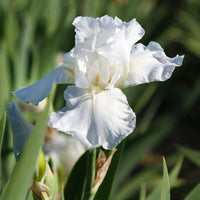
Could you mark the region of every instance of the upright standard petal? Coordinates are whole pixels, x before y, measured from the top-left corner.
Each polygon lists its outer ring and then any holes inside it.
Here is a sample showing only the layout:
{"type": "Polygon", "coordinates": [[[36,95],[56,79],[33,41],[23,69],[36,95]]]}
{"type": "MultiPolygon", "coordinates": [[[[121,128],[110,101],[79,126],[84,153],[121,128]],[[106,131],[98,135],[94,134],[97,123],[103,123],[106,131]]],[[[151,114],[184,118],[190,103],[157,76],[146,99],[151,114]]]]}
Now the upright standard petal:
{"type": "Polygon", "coordinates": [[[65,64],[60,64],[59,67],[52,71],[44,77],[35,83],[25,88],[19,90],[15,92],[13,92],[16,97],[21,101],[25,103],[31,103],[35,105],[39,105],[37,104],[44,99],[50,92],[53,85],[54,84],[65,84],[63,83],[69,84],[73,84],[74,82],[74,69],[71,67],[65,64]]]}
{"type": "Polygon", "coordinates": [[[116,57],[120,56],[114,53],[122,47],[120,46],[129,46],[129,48],[136,42],[141,39],[144,34],[144,30],[136,20],[134,19],[127,23],[122,21],[116,17],[114,19],[111,17],[106,15],[100,18],[84,17],[78,17],[72,22],[75,27],[76,35],[76,47],[80,49],[89,50],[95,50],[104,54],[104,50],[106,50],[106,56],[108,51],[111,54],[115,54],[116,57]],[[113,43],[118,45],[113,45],[113,43]],[[108,47],[111,45],[113,47],[108,47]]]}
{"type": "Polygon", "coordinates": [[[32,131],[34,126],[30,123],[24,119],[23,115],[22,115],[17,107],[14,102],[8,104],[8,114],[7,114],[9,121],[11,125],[13,136],[13,147],[15,155],[15,156],[19,155],[22,151],[32,131]]]}
{"type": "MultiPolygon", "coordinates": [[[[75,25],[76,37],[76,45],[73,52],[73,56],[78,57],[83,62],[83,58],[79,55],[84,54],[87,58],[86,62],[90,62],[88,65],[83,65],[82,62],[76,62],[78,67],[83,73],[83,68],[86,72],[86,69],[94,67],[94,61],[100,57],[105,57],[109,62],[107,63],[112,65],[108,68],[116,69],[112,73],[113,77],[109,77],[105,87],[105,83],[101,84],[100,83],[100,87],[109,88],[114,86],[121,88],[126,80],[128,75],[129,69],[130,52],[133,44],[142,38],[144,34],[144,30],[138,22],[134,19],[129,22],[122,22],[118,17],[113,18],[106,15],[96,19],[89,17],[78,17],[74,20],[73,25],[75,25]],[[93,53],[96,57],[91,63],[89,58],[93,53]]],[[[87,70],[87,72],[83,75],[85,76],[91,70],[87,70]]],[[[102,78],[97,78],[99,80],[106,76],[100,76],[102,78]]],[[[80,88],[80,83],[78,86],[76,80],[76,85],[80,88]]],[[[95,76],[94,75],[94,79],[99,76],[95,76]]],[[[84,83],[88,81],[84,79],[84,83]]]]}
{"type": "Polygon", "coordinates": [[[127,100],[125,96],[120,89],[116,88],[109,90],[100,90],[92,89],[94,90],[76,88],[76,86],[69,86],[65,92],[65,98],[67,102],[67,106],[61,110],[53,113],[50,116],[49,123],[50,127],[72,135],[82,143],[89,149],[92,149],[101,146],[106,149],[111,149],[115,147],[120,141],[131,133],[135,127],[136,123],[136,118],[134,113],[129,106],[127,100]]]}
{"type": "Polygon", "coordinates": [[[119,18],[115,17],[114,22],[115,22],[117,27],[115,32],[116,33],[112,35],[112,40],[110,37],[109,42],[104,42],[104,45],[103,45],[97,50],[100,54],[110,58],[111,57],[118,60],[122,60],[124,63],[123,59],[129,59],[130,55],[131,48],[133,44],[134,44],[142,38],[145,32],[141,25],[135,20],[137,19],[133,19],[129,22],[122,22],[119,18]]]}
{"type": "Polygon", "coordinates": [[[115,22],[114,22],[112,17],[106,15],[100,18],[84,17],[77,17],[73,22],[74,27],[75,25],[76,37],[75,35],[76,41],[76,46],[81,49],[93,50],[99,47],[109,40],[111,38],[112,38],[115,32],[117,27],[115,22]]]}
{"type": "Polygon", "coordinates": [[[175,57],[171,58],[167,57],[164,52],[162,48],[158,43],[154,42],[150,42],[147,47],[141,44],[134,45],[132,49],[130,63],[129,73],[126,81],[123,87],[123,88],[140,84],[145,83],[147,83],[155,81],[164,81],[170,78],[175,68],[175,66],[179,66],[183,64],[182,63],[184,56],[182,56],[176,55],[175,57]]]}

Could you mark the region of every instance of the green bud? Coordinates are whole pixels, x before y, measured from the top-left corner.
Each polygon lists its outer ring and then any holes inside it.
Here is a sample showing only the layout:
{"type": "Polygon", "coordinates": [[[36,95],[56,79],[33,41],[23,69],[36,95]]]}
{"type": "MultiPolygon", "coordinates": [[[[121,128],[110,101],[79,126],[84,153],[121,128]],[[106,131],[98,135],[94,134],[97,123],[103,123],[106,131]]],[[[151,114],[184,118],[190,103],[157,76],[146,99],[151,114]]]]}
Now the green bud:
{"type": "Polygon", "coordinates": [[[44,181],[43,183],[50,189],[50,193],[49,197],[52,199],[53,199],[57,191],[57,182],[56,178],[52,172],[47,162],[46,168],[46,172],[45,176],[44,181]]]}
{"type": "MultiPolygon", "coordinates": [[[[57,191],[57,181],[48,164],[49,163],[46,163],[45,174],[46,175],[41,176],[42,178],[42,180],[38,181],[35,179],[33,180],[31,185],[30,188],[32,191],[34,200],[45,200],[54,199],[55,196],[57,191]]],[[[37,170],[40,171],[42,170],[37,170]]]]}
{"type": "Polygon", "coordinates": [[[46,162],[44,154],[42,150],[40,150],[38,157],[38,159],[36,165],[36,170],[34,178],[34,180],[39,181],[41,181],[44,175],[45,175],[46,167],[46,162]]]}
{"type": "Polygon", "coordinates": [[[50,190],[46,185],[41,182],[35,181],[33,180],[30,190],[31,188],[34,200],[49,200],[50,198],[49,199],[50,194],[50,190]]]}
{"type": "Polygon", "coordinates": [[[113,156],[117,149],[114,148],[111,152],[109,156],[108,155],[108,159],[105,154],[101,149],[99,152],[99,153],[98,157],[96,161],[95,172],[95,179],[92,187],[91,194],[95,194],[97,191],[99,187],[103,181],[105,177],[112,160],[113,156]]]}

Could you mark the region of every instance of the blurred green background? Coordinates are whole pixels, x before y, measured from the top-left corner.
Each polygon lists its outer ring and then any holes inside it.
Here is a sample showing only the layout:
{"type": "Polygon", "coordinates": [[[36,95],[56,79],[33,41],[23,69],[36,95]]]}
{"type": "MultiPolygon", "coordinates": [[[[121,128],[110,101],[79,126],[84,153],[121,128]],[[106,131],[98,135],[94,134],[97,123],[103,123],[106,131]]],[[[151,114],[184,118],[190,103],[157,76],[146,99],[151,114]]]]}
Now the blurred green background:
{"type": "MultiPolygon", "coordinates": [[[[29,1],[25,0],[0,0],[0,120],[9,101],[17,101],[10,92],[26,86],[38,80],[56,67],[62,55],[74,47],[74,28],[71,23],[76,16],[84,16],[99,17],[106,14],[119,17],[124,21],[129,21],[134,17],[142,25],[146,33],[141,42],[146,45],[152,40],[160,43],[169,57],[173,57],[177,54],[185,56],[183,65],[175,70],[171,79],[165,82],[146,84],[130,88],[124,90],[130,104],[137,116],[137,127],[127,140],[124,152],[111,196],[112,200],[138,199],[141,185],[144,185],[149,195],[159,183],[162,176],[162,156],[166,157],[169,171],[182,153],[185,157],[179,177],[172,186],[172,199],[183,199],[200,180],[200,153],[196,151],[200,149],[199,143],[200,139],[199,131],[200,115],[200,66],[200,0],[179,0],[175,1],[165,0],[43,0],[29,1]],[[176,146],[176,143],[195,150],[194,152],[184,148],[176,146]]],[[[1,153],[1,190],[10,176],[15,164],[12,148],[12,135],[7,122],[1,153]]],[[[59,85],[56,89],[53,105],[56,110],[62,107],[65,103],[62,97],[67,85],[59,85]]],[[[35,115],[25,113],[28,120],[33,122],[35,115]]]]}

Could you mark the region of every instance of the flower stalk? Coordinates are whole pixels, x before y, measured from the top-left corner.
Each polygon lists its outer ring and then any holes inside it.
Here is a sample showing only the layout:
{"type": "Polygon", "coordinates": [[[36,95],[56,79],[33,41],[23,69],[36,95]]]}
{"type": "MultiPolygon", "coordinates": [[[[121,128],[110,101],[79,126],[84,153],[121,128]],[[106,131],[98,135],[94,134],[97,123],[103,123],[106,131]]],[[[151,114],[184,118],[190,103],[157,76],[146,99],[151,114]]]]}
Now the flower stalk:
{"type": "Polygon", "coordinates": [[[95,194],[91,192],[93,183],[94,183],[95,175],[96,156],[96,148],[93,150],[88,152],[87,158],[86,169],[86,176],[85,187],[82,200],[92,200],[94,198],[95,194]]]}

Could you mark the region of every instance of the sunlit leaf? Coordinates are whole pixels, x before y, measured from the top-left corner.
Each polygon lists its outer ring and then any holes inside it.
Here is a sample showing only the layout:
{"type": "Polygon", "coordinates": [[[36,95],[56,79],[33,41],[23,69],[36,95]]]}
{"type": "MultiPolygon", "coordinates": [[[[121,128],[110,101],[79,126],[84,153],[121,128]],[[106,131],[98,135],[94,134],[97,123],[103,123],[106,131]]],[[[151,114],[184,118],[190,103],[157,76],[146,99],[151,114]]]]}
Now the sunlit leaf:
{"type": "Polygon", "coordinates": [[[14,199],[17,200],[25,199],[29,187],[32,179],[35,168],[35,163],[36,163],[40,147],[41,147],[46,130],[46,123],[48,118],[48,114],[50,101],[48,101],[47,105],[31,135],[24,149],[24,150],[20,156],[16,166],[11,177],[10,178],[2,193],[1,198],[1,199],[8,200],[14,199]],[[31,155],[31,160],[30,158],[31,155]]]}
{"type": "Polygon", "coordinates": [[[10,76],[8,62],[7,50],[5,46],[6,45],[0,45],[0,97],[0,118],[2,117],[3,113],[5,110],[6,106],[5,106],[9,96],[10,84],[10,76]]]}
{"type": "Polygon", "coordinates": [[[0,153],[1,151],[2,145],[4,134],[5,125],[6,119],[6,113],[5,111],[0,121],[0,153]]]}
{"type": "Polygon", "coordinates": [[[1,187],[1,164],[2,166],[1,159],[1,153],[2,145],[4,134],[5,127],[6,117],[6,113],[5,111],[0,121],[0,189],[1,187]]]}
{"type": "MultiPolygon", "coordinates": [[[[173,185],[177,178],[180,172],[183,160],[183,159],[182,155],[178,160],[176,164],[172,170],[171,171],[169,177],[170,182],[170,186],[174,186],[173,185]]],[[[160,199],[161,192],[162,188],[160,182],[159,185],[148,195],[147,200],[153,200],[160,199]]]]}
{"type": "Polygon", "coordinates": [[[144,184],[141,185],[140,194],[140,200],[145,200],[146,198],[146,185],[144,184]]]}
{"type": "Polygon", "coordinates": [[[163,157],[163,178],[162,189],[161,196],[161,200],[170,200],[170,183],[169,178],[168,171],[165,159],[163,157]]]}

